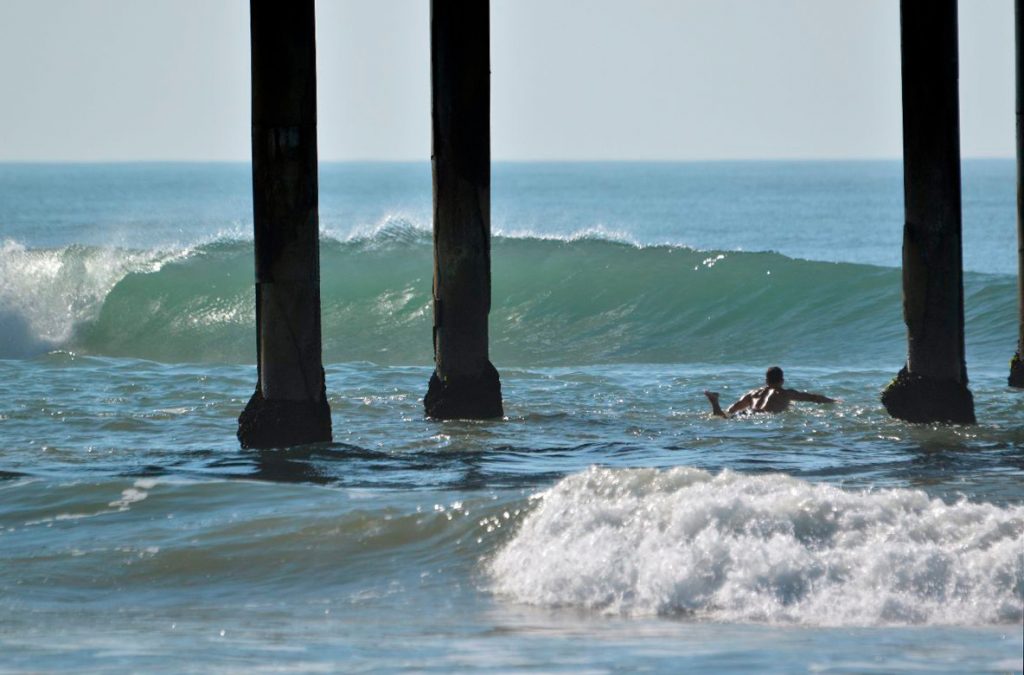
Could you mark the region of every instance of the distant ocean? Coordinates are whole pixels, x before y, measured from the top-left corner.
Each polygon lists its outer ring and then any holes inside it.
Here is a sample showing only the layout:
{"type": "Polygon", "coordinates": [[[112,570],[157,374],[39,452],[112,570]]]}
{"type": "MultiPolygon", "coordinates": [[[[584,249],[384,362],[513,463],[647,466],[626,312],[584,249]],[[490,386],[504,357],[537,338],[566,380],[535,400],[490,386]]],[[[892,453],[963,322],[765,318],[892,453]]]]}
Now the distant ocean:
{"type": "Polygon", "coordinates": [[[1017,327],[1014,162],[994,160],[963,163],[965,292],[968,368],[979,424],[972,427],[912,426],[888,419],[877,396],[906,359],[901,300],[902,175],[900,162],[788,162],[495,164],[492,182],[492,359],[501,376],[507,418],[490,422],[434,422],[423,419],[421,402],[431,369],[430,167],[426,164],[324,164],[319,175],[324,356],[335,443],[273,451],[241,451],[235,438],[236,419],[255,384],[251,186],[248,164],[0,164],[0,595],[0,671],[475,671],[852,672],[1021,672],[1024,640],[1024,395],[1005,386],[1017,327]],[[727,421],[709,418],[704,388],[731,400],[761,381],[767,365],[783,366],[788,385],[843,399],[834,406],[799,405],[784,414],[727,421]]]}

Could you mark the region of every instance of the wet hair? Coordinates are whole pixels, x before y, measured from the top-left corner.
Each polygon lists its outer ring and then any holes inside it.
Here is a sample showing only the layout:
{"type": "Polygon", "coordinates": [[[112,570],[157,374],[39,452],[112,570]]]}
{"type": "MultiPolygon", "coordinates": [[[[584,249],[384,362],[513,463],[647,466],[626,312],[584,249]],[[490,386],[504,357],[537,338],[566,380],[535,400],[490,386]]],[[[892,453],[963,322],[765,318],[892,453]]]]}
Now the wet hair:
{"type": "Polygon", "coordinates": [[[767,369],[765,376],[766,383],[769,385],[778,384],[782,383],[784,379],[783,371],[779,366],[774,366],[767,369]]]}

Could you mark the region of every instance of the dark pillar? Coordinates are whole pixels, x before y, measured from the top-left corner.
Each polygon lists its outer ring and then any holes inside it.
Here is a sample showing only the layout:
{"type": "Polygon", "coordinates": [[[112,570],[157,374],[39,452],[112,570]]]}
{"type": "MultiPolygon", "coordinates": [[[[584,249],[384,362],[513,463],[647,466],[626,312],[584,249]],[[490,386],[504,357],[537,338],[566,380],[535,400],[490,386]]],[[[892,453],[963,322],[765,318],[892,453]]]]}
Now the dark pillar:
{"type": "Polygon", "coordinates": [[[435,367],[424,402],[427,416],[442,419],[465,418],[485,419],[503,416],[499,377],[488,354],[488,315],[490,307],[490,145],[489,0],[431,0],[431,71],[432,93],[434,273],[434,345],[435,367]]]}
{"type": "Polygon", "coordinates": [[[258,380],[255,392],[239,419],[238,438],[244,448],[276,447],[331,440],[330,410],[327,404],[321,354],[318,236],[318,187],[316,133],[316,86],[314,0],[250,0],[252,92],[252,144],[258,380]]]}
{"type": "Polygon", "coordinates": [[[901,0],[901,28],[905,218],[903,245],[903,279],[904,315],[908,330],[908,361],[882,395],[882,401],[891,416],[911,422],[974,423],[973,398],[968,388],[964,349],[961,231],[961,197],[958,99],[957,0],[901,0]]]}
{"type": "Polygon", "coordinates": [[[1024,38],[1024,30],[1021,25],[1024,15],[1021,6],[1021,0],[1015,0],[1015,26],[1016,110],[1017,214],[1018,268],[1018,310],[1019,326],[1017,350],[1011,362],[1008,384],[1013,387],[1024,388],[1024,128],[1022,124],[1021,114],[1024,107],[1024,50],[1021,43],[1024,38]]]}

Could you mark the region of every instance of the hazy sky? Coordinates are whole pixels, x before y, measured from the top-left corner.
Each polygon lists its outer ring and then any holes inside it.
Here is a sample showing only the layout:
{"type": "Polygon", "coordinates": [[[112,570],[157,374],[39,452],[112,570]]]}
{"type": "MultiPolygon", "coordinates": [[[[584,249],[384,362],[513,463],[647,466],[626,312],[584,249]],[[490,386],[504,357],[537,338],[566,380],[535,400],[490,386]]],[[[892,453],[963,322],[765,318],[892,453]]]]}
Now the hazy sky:
{"type": "MultiPolygon", "coordinates": [[[[494,159],[527,160],[572,159],[895,158],[901,154],[898,0],[492,0],[492,150],[494,159]]],[[[0,160],[246,160],[249,156],[248,0],[0,0],[0,160]]],[[[318,0],[319,150],[323,160],[370,159],[427,160],[430,153],[428,0],[318,0]]],[[[1013,0],[960,0],[961,132],[964,157],[1014,155],[1013,0]]]]}

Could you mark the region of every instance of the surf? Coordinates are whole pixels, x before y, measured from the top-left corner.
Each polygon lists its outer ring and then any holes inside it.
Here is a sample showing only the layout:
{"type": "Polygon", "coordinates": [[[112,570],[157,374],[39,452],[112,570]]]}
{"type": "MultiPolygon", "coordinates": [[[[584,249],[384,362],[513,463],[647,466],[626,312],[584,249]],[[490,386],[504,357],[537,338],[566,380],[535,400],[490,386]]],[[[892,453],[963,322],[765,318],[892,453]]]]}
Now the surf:
{"type": "Polygon", "coordinates": [[[848,490],[832,485],[810,483],[782,474],[747,475],[725,470],[714,473],[684,466],[665,470],[593,468],[567,477],[534,498],[535,503],[512,536],[487,563],[495,592],[516,602],[551,607],[573,607],[623,616],[680,615],[715,621],[840,626],[1018,624],[1024,615],[1024,507],[975,503],[964,498],[951,504],[912,489],[848,490]]]}
{"type": "MultiPolygon", "coordinates": [[[[796,360],[806,365],[874,366],[879,362],[900,363],[905,353],[899,271],[889,267],[795,259],[774,252],[704,251],[677,245],[640,245],[596,230],[563,237],[526,233],[499,235],[492,240],[491,360],[511,366],[554,366],[605,363],[759,363],[796,360]]],[[[77,245],[55,248],[29,248],[8,240],[0,249],[0,358],[28,358],[57,348],[92,355],[139,358],[165,362],[252,363],[255,357],[252,242],[242,237],[223,237],[186,247],[148,250],[77,245]]],[[[431,240],[429,231],[399,218],[375,230],[342,237],[324,235],[321,244],[321,292],[324,360],[328,362],[369,361],[383,365],[419,365],[431,363],[431,240]]],[[[1003,361],[1014,340],[1015,282],[1010,275],[967,273],[964,278],[969,354],[1003,361]]]]}

